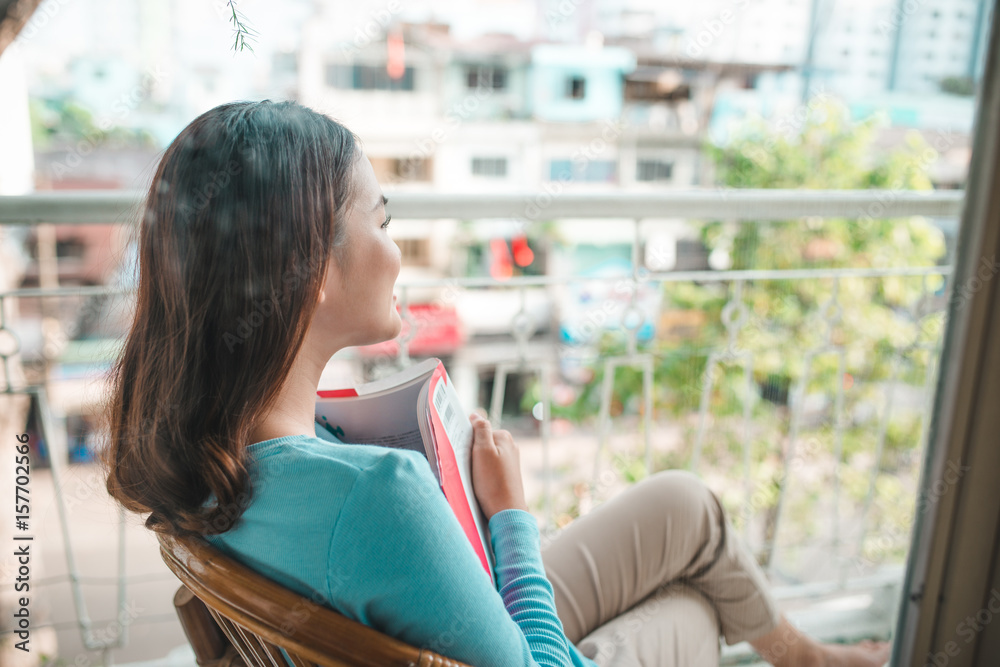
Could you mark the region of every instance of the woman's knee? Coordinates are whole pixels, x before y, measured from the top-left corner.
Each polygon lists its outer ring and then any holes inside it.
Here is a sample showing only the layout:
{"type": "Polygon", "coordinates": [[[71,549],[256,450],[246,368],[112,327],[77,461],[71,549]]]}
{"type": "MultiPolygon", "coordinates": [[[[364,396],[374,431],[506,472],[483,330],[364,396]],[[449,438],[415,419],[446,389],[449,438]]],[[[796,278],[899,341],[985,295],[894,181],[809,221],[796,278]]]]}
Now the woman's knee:
{"type": "Polygon", "coordinates": [[[692,537],[696,534],[702,535],[703,539],[715,539],[720,537],[718,528],[725,520],[723,509],[716,496],[700,477],[688,471],[676,470],[668,470],[655,473],[645,480],[646,487],[644,491],[645,497],[639,502],[648,507],[658,507],[661,515],[667,519],[669,524],[676,526],[686,526],[692,537]]]}
{"type": "Polygon", "coordinates": [[[596,629],[577,644],[583,654],[601,664],[644,664],[695,665],[701,666],[717,664],[719,649],[719,626],[717,612],[705,596],[692,587],[682,584],[672,584],[655,592],[627,611],[596,629]]]}
{"type": "Polygon", "coordinates": [[[668,502],[679,502],[686,505],[703,505],[714,506],[717,502],[714,494],[700,477],[695,474],[685,470],[672,469],[656,472],[647,479],[651,492],[662,497],[668,502]]]}

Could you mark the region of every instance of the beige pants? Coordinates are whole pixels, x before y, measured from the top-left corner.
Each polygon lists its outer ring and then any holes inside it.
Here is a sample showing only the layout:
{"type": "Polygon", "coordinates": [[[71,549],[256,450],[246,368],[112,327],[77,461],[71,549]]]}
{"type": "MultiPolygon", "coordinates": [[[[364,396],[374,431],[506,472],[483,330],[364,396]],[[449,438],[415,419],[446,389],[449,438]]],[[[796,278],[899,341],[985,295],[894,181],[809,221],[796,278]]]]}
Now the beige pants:
{"type": "Polygon", "coordinates": [[[542,548],[543,565],[554,590],[556,608],[568,639],[601,667],[711,667],[719,664],[719,634],[730,644],[761,636],[776,627],[780,617],[761,570],[729,526],[717,497],[694,475],[683,471],[661,471],[638,483],[573,522],[542,548]]]}

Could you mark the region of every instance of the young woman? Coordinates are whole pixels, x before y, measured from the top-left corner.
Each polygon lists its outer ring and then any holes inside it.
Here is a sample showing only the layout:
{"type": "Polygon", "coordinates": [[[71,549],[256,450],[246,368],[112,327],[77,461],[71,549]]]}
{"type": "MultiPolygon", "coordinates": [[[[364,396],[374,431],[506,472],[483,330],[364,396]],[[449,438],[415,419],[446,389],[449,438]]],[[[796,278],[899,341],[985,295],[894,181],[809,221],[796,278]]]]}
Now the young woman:
{"type": "Polygon", "coordinates": [[[746,640],[776,665],[882,665],[889,647],[872,643],[850,647],[820,645],[798,632],[777,611],[760,569],[732,534],[717,499],[695,476],[675,471],[656,473],[573,523],[542,551],[537,526],[525,503],[518,452],[511,436],[474,414],[473,485],[491,531],[497,586],[485,574],[420,454],[338,441],[314,422],[314,401],[322,369],[338,349],[393,339],[402,328],[392,291],[400,268],[400,252],[387,233],[386,201],[355,135],[333,120],[294,103],[265,101],[224,104],[197,117],[168,147],[153,178],[140,226],[138,295],[134,321],[116,366],[108,406],[107,489],[129,510],[148,514],[147,528],[175,534],[198,534],[251,567],[308,597],[387,634],[478,667],[509,665],[667,665],[712,665],[718,662],[720,634],[730,643],[746,640]]]}

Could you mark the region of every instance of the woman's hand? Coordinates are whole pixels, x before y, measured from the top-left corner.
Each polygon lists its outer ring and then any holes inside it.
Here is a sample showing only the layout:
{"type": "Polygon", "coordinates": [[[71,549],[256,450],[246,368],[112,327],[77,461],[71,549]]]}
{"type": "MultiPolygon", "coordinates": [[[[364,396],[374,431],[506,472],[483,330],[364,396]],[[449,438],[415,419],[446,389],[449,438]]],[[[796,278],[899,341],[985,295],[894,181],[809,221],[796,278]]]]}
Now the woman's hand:
{"type": "Polygon", "coordinates": [[[497,512],[507,509],[520,509],[528,511],[522,482],[518,450],[510,433],[505,430],[493,431],[489,421],[476,412],[469,416],[473,427],[473,442],[471,455],[473,489],[487,521],[497,512]]]}

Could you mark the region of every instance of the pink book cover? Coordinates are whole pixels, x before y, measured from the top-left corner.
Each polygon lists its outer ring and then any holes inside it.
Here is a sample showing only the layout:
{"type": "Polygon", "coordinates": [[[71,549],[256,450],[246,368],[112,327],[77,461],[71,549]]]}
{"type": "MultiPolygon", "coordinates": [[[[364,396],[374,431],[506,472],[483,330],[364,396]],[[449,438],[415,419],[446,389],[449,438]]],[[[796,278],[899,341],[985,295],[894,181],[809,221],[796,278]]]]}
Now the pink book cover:
{"type": "Polygon", "coordinates": [[[367,444],[414,450],[424,455],[448,503],[495,588],[494,561],[487,523],[474,494],[471,471],[472,427],[440,359],[431,358],[410,366],[394,374],[376,381],[346,388],[319,390],[316,406],[316,420],[345,443],[367,444]]]}

